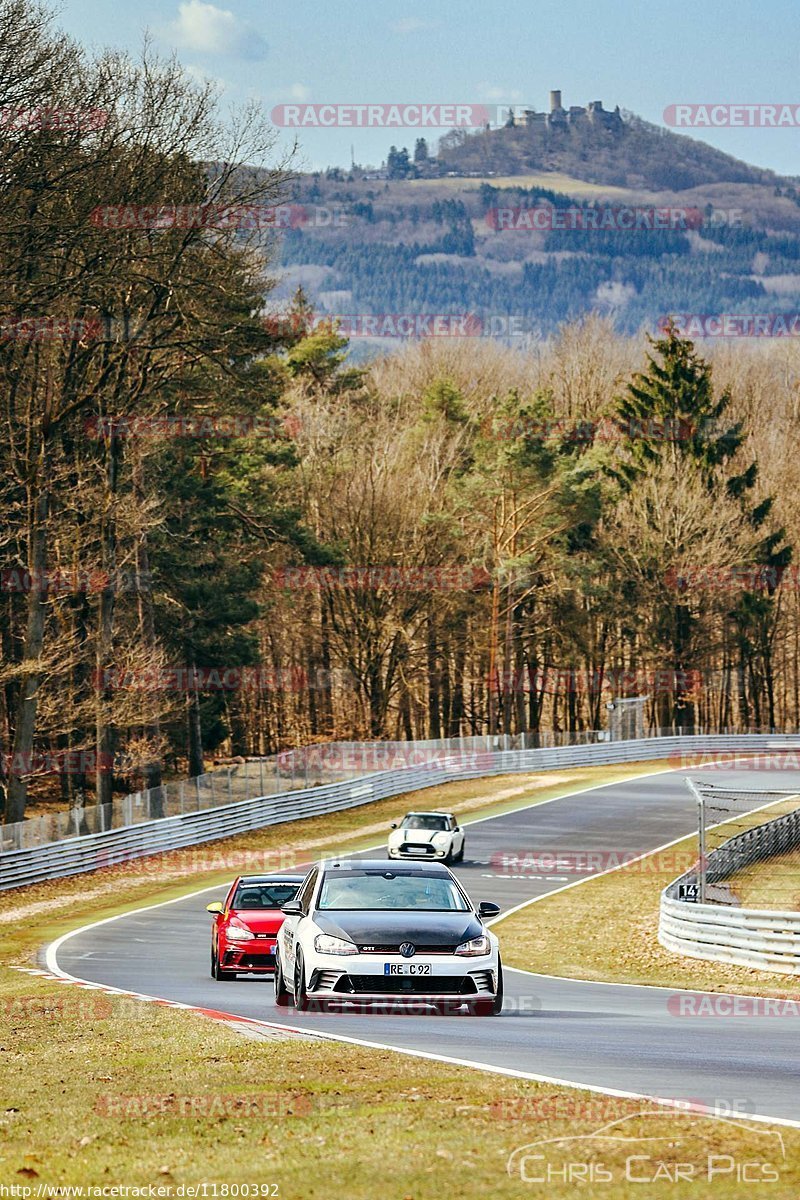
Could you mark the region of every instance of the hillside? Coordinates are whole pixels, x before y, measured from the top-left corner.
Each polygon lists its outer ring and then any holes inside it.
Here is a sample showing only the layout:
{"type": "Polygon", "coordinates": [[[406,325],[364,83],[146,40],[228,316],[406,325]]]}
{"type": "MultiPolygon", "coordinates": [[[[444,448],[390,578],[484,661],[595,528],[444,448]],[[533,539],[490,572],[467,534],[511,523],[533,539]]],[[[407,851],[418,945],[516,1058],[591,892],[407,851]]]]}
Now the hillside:
{"type": "MultiPolygon", "coordinates": [[[[578,177],[540,170],[523,176],[455,177],[397,180],[317,175],[298,179],[294,199],[308,219],[284,233],[279,247],[283,274],[273,301],[281,306],[299,283],[305,287],[318,311],[334,315],[405,313],[477,313],[498,334],[513,327],[515,336],[548,334],[563,322],[595,310],[611,317],[622,332],[655,327],[665,315],[675,312],[729,313],[784,312],[800,305],[800,209],[792,185],[784,181],[714,181],[679,191],[600,185],[578,177]],[[625,206],[645,215],[664,209],[675,218],[675,229],[603,229],[603,220],[625,206]],[[599,228],[557,228],[575,210],[594,213],[599,228]],[[498,227],[501,208],[511,213],[512,229],[498,227]]],[[[589,162],[582,174],[596,173],[589,162]]]]}
{"type": "Polygon", "coordinates": [[[593,183],[676,192],[710,183],[775,183],[775,173],[748,165],[702,142],[654,125],[628,113],[618,117],[599,109],[600,119],[593,119],[593,109],[572,122],[546,120],[465,134],[450,134],[442,139],[438,156],[446,170],[514,175],[534,171],[562,172],[593,183]]]}

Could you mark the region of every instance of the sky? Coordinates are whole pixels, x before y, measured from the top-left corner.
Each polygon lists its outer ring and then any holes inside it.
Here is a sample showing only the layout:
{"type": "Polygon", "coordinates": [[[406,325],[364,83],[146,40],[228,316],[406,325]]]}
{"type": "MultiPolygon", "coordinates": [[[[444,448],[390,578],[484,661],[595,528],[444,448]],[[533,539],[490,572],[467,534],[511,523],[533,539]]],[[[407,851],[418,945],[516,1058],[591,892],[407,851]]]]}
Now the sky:
{"type": "MultiPolygon", "coordinates": [[[[408,0],[404,3],[356,0],[138,0],[133,6],[102,0],[62,0],[56,23],[88,48],[115,46],[137,53],[147,29],[161,54],[175,53],[192,75],[213,79],[221,89],[223,103],[239,104],[257,98],[269,114],[279,104],[508,104],[546,109],[551,88],[561,88],[565,106],[601,99],[607,109],[619,106],[662,126],[669,104],[800,104],[800,5],[798,1],[698,0],[683,5],[642,0],[461,0],[408,0]]],[[[357,163],[379,165],[391,144],[412,146],[419,129],[305,128],[300,131],[296,170],[350,165],[351,147],[357,163]]],[[[800,119],[795,127],[702,129],[691,134],[752,164],[800,176],[800,119]]],[[[424,131],[433,143],[444,129],[424,131]]],[[[280,138],[287,146],[295,136],[282,130],[280,138]]]]}

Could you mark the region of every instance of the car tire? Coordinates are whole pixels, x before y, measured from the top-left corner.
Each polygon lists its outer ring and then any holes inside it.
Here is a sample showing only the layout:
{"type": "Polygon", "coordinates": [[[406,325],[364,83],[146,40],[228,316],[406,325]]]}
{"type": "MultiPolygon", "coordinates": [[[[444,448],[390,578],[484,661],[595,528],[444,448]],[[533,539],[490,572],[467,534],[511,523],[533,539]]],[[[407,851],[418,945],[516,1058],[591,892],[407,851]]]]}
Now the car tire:
{"type": "Polygon", "coordinates": [[[211,974],[213,978],[218,981],[225,981],[232,980],[237,978],[237,973],[227,970],[223,970],[220,966],[217,952],[212,947],[211,974]]]}
{"type": "Polygon", "coordinates": [[[305,972],[302,954],[298,949],[295,956],[294,985],[294,1006],[296,1011],[304,1012],[308,1010],[310,1006],[310,1002],[306,988],[305,972]]]}
{"type": "Polygon", "coordinates": [[[274,983],[275,993],[274,997],[276,1005],[282,1007],[288,1007],[290,1000],[290,994],[286,986],[280,959],[276,956],[274,983]]]}
{"type": "Polygon", "coordinates": [[[459,863],[463,862],[464,858],[465,846],[465,842],[463,842],[460,850],[456,856],[454,861],[459,863]]]}

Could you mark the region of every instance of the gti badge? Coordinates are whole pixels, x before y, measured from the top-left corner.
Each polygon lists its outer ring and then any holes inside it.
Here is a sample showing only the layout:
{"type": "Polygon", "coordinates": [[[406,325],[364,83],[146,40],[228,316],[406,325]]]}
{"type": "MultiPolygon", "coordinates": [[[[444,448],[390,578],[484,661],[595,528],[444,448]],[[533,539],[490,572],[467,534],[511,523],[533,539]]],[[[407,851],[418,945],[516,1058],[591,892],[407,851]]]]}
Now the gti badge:
{"type": "Polygon", "coordinates": [[[414,944],[406,942],[400,945],[399,949],[402,956],[406,958],[412,958],[417,950],[414,944]]]}

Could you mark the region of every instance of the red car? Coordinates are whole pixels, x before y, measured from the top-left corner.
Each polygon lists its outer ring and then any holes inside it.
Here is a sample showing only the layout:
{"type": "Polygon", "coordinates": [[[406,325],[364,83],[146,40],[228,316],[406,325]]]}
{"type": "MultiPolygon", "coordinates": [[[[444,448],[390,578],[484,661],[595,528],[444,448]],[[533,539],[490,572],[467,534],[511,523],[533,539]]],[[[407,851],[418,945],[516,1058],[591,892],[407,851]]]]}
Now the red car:
{"type": "Polygon", "coordinates": [[[238,973],[273,974],[275,966],[276,935],[285,917],[280,907],[294,898],[305,875],[301,874],[273,873],[259,876],[241,876],[235,880],[224,902],[217,901],[207,906],[207,911],[214,915],[211,946],[211,976],[217,980],[234,980],[238,973]]]}

